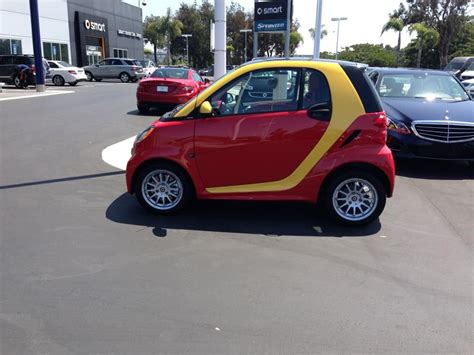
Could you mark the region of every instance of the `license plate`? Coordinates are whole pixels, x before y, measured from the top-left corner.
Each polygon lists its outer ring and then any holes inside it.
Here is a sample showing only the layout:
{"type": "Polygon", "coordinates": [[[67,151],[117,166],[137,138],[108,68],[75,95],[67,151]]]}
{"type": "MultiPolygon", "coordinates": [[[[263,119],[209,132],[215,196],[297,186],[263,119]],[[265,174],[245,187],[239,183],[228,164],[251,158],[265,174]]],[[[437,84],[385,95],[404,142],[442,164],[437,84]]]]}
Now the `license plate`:
{"type": "Polygon", "coordinates": [[[83,70],[78,70],[78,73],[83,73],[83,70]]]}
{"type": "Polygon", "coordinates": [[[168,87],[166,86],[157,86],[156,89],[157,92],[168,92],[168,87]]]}

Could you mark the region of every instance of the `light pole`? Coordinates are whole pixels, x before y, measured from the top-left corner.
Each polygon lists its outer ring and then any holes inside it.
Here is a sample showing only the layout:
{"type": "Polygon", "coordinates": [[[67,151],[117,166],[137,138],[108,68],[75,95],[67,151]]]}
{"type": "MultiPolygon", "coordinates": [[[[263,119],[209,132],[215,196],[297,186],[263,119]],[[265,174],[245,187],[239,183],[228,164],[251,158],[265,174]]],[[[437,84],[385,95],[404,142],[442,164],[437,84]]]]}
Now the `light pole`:
{"type": "Polygon", "coordinates": [[[349,19],[346,17],[334,17],[330,19],[332,20],[330,21],[337,21],[338,23],[337,28],[337,32],[336,49],[335,58],[337,61],[338,57],[338,51],[339,37],[340,21],[343,21],[349,19]]]}
{"type": "Polygon", "coordinates": [[[247,34],[248,32],[252,32],[252,30],[250,29],[243,29],[239,31],[242,33],[244,33],[245,39],[245,49],[244,52],[245,50],[244,64],[247,60],[247,34]]]}
{"type": "Polygon", "coordinates": [[[189,67],[189,55],[188,38],[193,36],[191,35],[193,34],[182,34],[181,37],[185,37],[186,39],[186,50],[187,64],[189,67]]]}
{"type": "Polygon", "coordinates": [[[322,16],[322,10],[323,0],[317,0],[316,12],[315,29],[314,45],[313,54],[313,59],[319,59],[320,57],[320,42],[321,38],[322,16]]]}

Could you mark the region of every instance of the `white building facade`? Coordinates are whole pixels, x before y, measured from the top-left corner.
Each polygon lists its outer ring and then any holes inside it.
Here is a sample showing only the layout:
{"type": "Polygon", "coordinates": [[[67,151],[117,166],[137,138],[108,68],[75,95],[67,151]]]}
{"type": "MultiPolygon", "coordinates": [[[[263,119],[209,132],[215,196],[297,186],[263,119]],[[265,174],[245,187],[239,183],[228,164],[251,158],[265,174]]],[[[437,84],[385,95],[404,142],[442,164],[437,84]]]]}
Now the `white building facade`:
{"type": "MultiPolygon", "coordinates": [[[[41,36],[43,56],[48,59],[70,62],[71,54],[70,34],[68,18],[68,7],[67,0],[38,0],[41,36]]],[[[33,54],[33,43],[32,39],[29,0],[0,0],[0,54],[33,54]]]]}

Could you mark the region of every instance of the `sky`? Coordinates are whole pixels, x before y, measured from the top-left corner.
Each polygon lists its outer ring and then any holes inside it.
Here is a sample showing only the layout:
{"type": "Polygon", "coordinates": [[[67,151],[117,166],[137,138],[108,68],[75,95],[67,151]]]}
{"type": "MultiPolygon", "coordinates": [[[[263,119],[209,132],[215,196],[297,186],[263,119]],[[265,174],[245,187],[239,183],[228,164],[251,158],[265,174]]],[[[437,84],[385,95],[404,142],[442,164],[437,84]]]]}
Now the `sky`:
{"type": "MultiPolygon", "coordinates": [[[[348,17],[347,21],[341,21],[339,37],[339,48],[358,43],[388,44],[395,47],[397,43],[397,34],[393,32],[386,32],[381,37],[381,29],[388,19],[388,14],[398,8],[400,2],[405,0],[323,0],[322,21],[329,34],[321,42],[321,51],[335,52],[337,23],[331,21],[331,17],[348,17]]],[[[301,25],[300,32],[303,36],[304,41],[297,50],[297,54],[312,54],[314,45],[308,30],[315,26],[316,10],[316,0],[293,0],[294,12],[293,19],[298,19],[301,25]]],[[[172,12],[176,11],[181,3],[193,4],[194,0],[147,0],[147,5],[143,7],[143,16],[152,15],[162,15],[166,13],[166,9],[170,7],[172,12]]],[[[253,11],[254,5],[254,0],[235,0],[247,10],[253,11]]],[[[409,43],[410,37],[406,29],[402,34],[402,47],[409,43]]],[[[139,0],[122,0],[136,6],[139,0]]],[[[226,0],[226,5],[230,4],[231,0],[226,0]]],[[[196,0],[199,5],[202,0],[196,0]]]]}

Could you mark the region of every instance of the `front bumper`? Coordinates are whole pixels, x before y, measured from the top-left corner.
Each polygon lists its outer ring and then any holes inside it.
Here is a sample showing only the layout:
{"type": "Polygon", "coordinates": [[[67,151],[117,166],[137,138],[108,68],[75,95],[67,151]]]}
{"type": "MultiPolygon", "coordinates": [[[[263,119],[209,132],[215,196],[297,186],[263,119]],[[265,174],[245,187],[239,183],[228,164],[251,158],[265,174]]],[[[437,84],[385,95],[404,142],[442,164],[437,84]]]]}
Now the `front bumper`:
{"type": "Polygon", "coordinates": [[[402,158],[418,158],[444,160],[453,160],[474,161],[474,141],[459,143],[444,143],[431,141],[420,138],[412,134],[400,134],[392,131],[388,131],[387,144],[392,151],[394,156],[402,158]]]}

